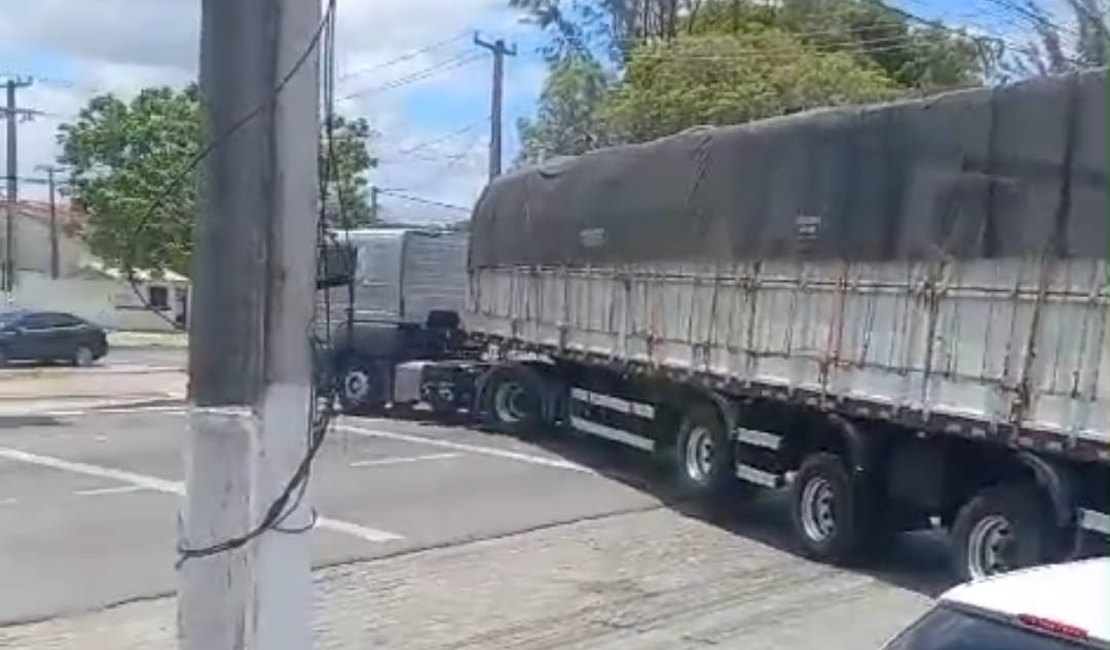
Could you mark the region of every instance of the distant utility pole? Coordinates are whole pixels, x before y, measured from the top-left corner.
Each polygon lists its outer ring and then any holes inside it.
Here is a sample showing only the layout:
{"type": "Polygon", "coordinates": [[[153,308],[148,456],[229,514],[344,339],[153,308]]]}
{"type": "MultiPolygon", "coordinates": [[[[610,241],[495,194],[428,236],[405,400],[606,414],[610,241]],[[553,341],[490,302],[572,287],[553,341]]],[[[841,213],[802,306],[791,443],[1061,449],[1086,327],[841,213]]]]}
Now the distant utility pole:
{"type": "Polygon", "coordinates": [[[18,108],[16,98],[18,89],[30,86],[34,82],[29,78],[10,78],[5,82],[6,90],[6,104],[2,111],[6,118],[7,132],[7,175],[5,239],[3,278],[3,289],[10,300],[15,284],[15,249],[14,216],[18,200],[18,148],[17,144],[18,118],[34,116],[37,112],[18,108]]]}
{"type": "Polygon", "coordinates": [[[64,169],[51,165],[39,165],[34,169],[47,172],[49,199],[50,225],[49,239],[50,243],[50,271],[52,279],[57,279],[60,275],[59,246],[57,227],[56,204],[56,192],[55,173],[64,169]]]}
{"type": "Polygon", "coordinates": [[[504,60],[505,55],[514,56],[518,53],[515,44],[509,49],[502,38],[491,43],[483,40],[475,33],[474,43],[480,47],[490,50],[494,57],[491,110],[491,134],[489,148],[489,180],[492,180],[501,174],[502,141],[502,114],[503,92],[504,60]]]}
{"type": "Polygon", "coordinates": [[[214,547],[256,529],[306,454],[311,368],[309,333],[314,301],[316,236],[319,61],[316,52],[302,59],[320,24],[320,3],[300,0],[249,1],[202,0],[200,76],[208,137],[215,146],[204,162],[197,253],[193,272],[194,300],[190,332],[189,431],[185,496],[181,518],[178,619],[181,650],[306,650],[312,646],[309,535],[292,533],[311,526],[311,511],[305,494],[287,504],[280,532],[268,529],[236,549],[218,550],[214,547]],[[229,136],[230,131],[248,115],[254,116],[229,136]],[[298,71],[283,85],[283,79],[299,65],[298,71]]]}
{"type": "Polygon", "coordinates": [[[370,207],[371,213],[371,223],[376,225],[379,221],[379,212],[380,188],[374,184],[370,189],[371,195],[370,207]]]}

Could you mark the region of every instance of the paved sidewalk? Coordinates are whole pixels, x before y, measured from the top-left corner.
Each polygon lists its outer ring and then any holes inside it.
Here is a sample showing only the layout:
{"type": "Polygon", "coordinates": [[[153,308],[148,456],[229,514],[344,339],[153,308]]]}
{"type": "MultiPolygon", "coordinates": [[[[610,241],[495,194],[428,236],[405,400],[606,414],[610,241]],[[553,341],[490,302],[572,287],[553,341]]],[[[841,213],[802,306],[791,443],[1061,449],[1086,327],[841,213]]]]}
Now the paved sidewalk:
{"type": "Polygon", "coordinates": [[[58,411],[112,408],[150,404],[180,403],[185,399],[187,380],[185,373],[177,369],[121,368],[94,367],[81,369],[61,368],[20,369],[0,375],[0,417],[41,414],[58,411]]]}
{"type": "Polygon", "coordinates": [[[110,348],[185,348],[188,344],[188,336],[186,332],[149,332],[127,331],[114,331],[107,334],[110,348]]]}
{"type": "MultiPolygon", "coordinates": [[[[661,650],[703,648],[710,644],[749,650],[874,648],[926,608],[928,597],[869,577],[809,562],[664,508],[588,521],[490,540],[324,569],[317,573],[317,649],[390,648],[413,650],[454,648],[523,649],[554,648],[661,650]]],[[[172,598],[160,598],[44,622],[0,628],[0,646],[33,649],[149,650],[175,648],[175,604],[172,598]]]]}

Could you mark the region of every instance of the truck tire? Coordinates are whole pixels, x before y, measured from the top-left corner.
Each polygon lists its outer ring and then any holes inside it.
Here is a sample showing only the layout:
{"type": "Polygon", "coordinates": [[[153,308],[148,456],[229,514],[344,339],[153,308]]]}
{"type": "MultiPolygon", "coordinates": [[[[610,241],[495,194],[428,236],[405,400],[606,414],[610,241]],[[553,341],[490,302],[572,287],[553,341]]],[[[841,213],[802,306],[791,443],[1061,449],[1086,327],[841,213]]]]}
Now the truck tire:
{"type": "Polygon", "coordinates": [[[479,405],[482,424],[490,430],[521,437],[538,436],[545,428],[543,413],[543,380],[536,372],[525,366],[508,365],[494,368],[487,376],[483,385],[479,405]]]}
{"type": "Polygon", "coordinates": [[[337,391],[342,410],[347,414],[362,415],[379,412],[384,408],[387,398],[385,387],[387,367],[385,363],[362,357],[352,357],[339,364],[339,371],[337,391]]]}
{"type": "Polygon", "coordinates": [[[1062,537],[1052,522],[1051,512],[1043,496],[1035,486],[1026,484],[1003,484],[984,488],[972,497],[960,510],[954,522],[950,537],[954,574],[965,581],[1051,561],[1060,547],[1059,541],[1062,537]]]}
{"type": "Polygon", "coordinates": [[[687,495],[700,498],[721,496],[729,488],[737,486],[738,482],[735,477],[731,442],[717,410],[708,405],[699,405],[690,409],[682,419],[674,448],[676,465],[681,489],[687,495]]]}
{"type": "Polygon", "coordinates": [[[790,487],[791,513],[792,523],[804,553],[811,558],[836,564],[851,563],[859,558],[871,533],[869,529],[871,514],[856,489],[842,460],[832,453],[817,453],[804,460],[790,487]]]}

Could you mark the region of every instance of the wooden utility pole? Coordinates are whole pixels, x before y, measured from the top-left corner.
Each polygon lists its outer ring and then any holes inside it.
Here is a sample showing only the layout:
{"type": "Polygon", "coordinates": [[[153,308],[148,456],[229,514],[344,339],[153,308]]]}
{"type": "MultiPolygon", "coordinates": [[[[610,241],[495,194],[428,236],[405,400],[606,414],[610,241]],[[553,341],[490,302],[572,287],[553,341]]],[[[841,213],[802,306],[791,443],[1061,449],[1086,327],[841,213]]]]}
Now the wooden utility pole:
{"type": "Polygon", "coordinates": [[[49,196],[50,230],[49,234],[50,252],[50,273],[52,279],[57,279],[60,275],[59,242],[57,230],[56,201],[56,191],[55,174],[63,169],[50,165],[37,165],[36,170],[47,172],[47,179],[49,196]]]}
{"type": "Polygon", "coordinates": [[[371,224],[378,224],[380,221],[379,211],[380,201],[380,188],[375,185],[370,188],[371,198],[370,202],[371,220],[371,224]]]}
{"type": "MultiPolygon", "coordinates": [[[[305,650],[311,646],[311,586],[308,535],[265,531],[237,549],[191,557],[257,528],[306,454],[311,365],[309,331],[314,299],[317,172],[319,3],[296,0],[243,1],[203,0],[200,73],[208,138],[213,147],[202,168],[202,208],[197,235],[189,367],[190,430],[180,544],[185,551],[179,569],[179,631],[182,650],[305,650]]],[[[293,511],[280,525],[286,530],[306,528],[312,519],[306,497],[289,504],[293,511]]]]}
{"type": "Polygon", "coordinates": [[[18,201],[18,118],[34,116],[35,112],[17,107],[17,89],[29,86],[34,82],[29,78],[11,78],[6,81],[6,104],[3,110],[6,120],[6,164],[7,165],[5,239],[3,278],[3,289],[10,299],[15,286],[15,274],[16,268],[15,259],[16,249],[15,245],[14,216],[18,201]]]}
{"type": "Polygon", "coordinates": [[[504,59],[506,55],[515,56],[517,52],[515,44],[509,49],[502,38],[491,43],[483,40],[475,33],[474,43],[480,47],[490,50],[494,58],[491,106],[491,132],[489,148],[489,180],[492,180],[501,174],[502,140],[502,113],[503,93],[504,59]]]}

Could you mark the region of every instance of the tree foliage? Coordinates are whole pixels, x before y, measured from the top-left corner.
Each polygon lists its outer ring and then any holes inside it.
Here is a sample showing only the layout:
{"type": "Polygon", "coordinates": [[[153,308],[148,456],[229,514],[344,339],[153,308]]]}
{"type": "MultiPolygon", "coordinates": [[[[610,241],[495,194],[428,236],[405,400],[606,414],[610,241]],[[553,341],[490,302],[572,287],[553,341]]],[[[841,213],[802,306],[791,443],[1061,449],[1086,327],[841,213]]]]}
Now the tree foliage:
{"type": "Polygon", "coordinates": [[[325,216],[331,225],[343,228],[352,228],[371,224],[379,218],[373,213],[369,197],[369,180],[365,173],[377,165],[377,159],[372,156],[367,145],[373,134],[368,122],[363,117],[351,120],[336,115],[333,124],[332,138],[328,139],[326,134],[320,150],[319,169],[321,174],[328,173],[329,177],[325,216]]]}
{"type": "Polygon", "coordinates": [[[664,46],[643,45],[633,52],[622,86],[615,92],[607,109],[610,123],[622,140],[638,142],[671,134],[693,126],[733,124],[820,106],[877,101],[895,96],[898,87],[876,66],[862,63],[850,54],[822,51],[779,29],[764,28],[733,35],[683,36],[664,46]]]}
{"type": "Polygon", "coordinates": [[[1019,11],[1022,17],[1031,23],[1035,36],[1033,40],[1018,46],[1006,62],[1005,72],[1020,77],[1035,75],[1060,74],[1083,68],[1110,66],[1110,7],[1099,0],[1066,0],[1071,25],[1062,25],[1055,21],[1043,7],[1030,0],[1019,11]]]}
{"type": "MultiPolygon", "coordinates": [[[[638,45],[670,40],[685,35],[740,33],[754,24],[764,27],[775,27],[794,34],[807,43],[829,51],[854,51],[874,61],[896,82],[908,88],[929,88],[962,86],[981,82],[988,71],[984,64],[998,47],[996,40],[976,38],[936,23],[922,23],[903,11],[876,0],[782,0],[772,3],[749,0],[509,0],[510,6],[524,10],[540,28],[552,34],[546,52],[550,60],[604,54],[621,66],[638,45]]],[[[1068,0],[1072,2],[1096,3],[1101,0],[1068,0]]]]}
{"type": "Polygon", "coordinates": [[[608,144],[663,136],[694,125],[734,123],[816,106],[869,101],[925,90],[982,84],[998,52],[997,44],[935,23],[925,23],[878,0],[783,0],[773,3],[751,0],[509,0],[552,36],[545,51],[551,66],[535,118],[519,121],[525,162],[557,154],[575,154],[608,144]]]}
{"type": "MultiPolygon", "coordinates": [[[[56,137],[61,147],[59,162],[69,168],[71,199],[89,215],[82,232],[93,253],[116,267],[189,272],[198,199],[197,184],[192,177],[173,183],[201,149],[203,140],[201,99],[196,84],[185,89],[147,88],[128,102],[108,93],[91,99],[74,121],[61,125],[56,137]]],[[[337,120],[332,156],[322,145],[322,160],[333,159],[333,185],[341,189],[332,196],[343,198],[343,212],[356,224],[365,222],[371,214],[366,199],[366,172],[375,164],[366,146],[371,132],[364,120],[337,120]]]]}
{"type": "Polygon", "coordinates": [[[875,64],[895,83],[907,89],[932,89],[981,84],[987,71],[985,63],[999,46],[994,39],[977,38],[935,22],[923,23],[901,10],[877,0],[785,0],[772,10],[774,25],[799,36],[805,42],[826,51],[835,52],[852,52],[875,64]]]}
{"type": "Polygon", "coordinates": [[[553,64],[544,84],[535,119],[522,118],[517,125],[521,136],[522,148],[518,162],[537,162],[556,155],[577,155],[610,143],[611,135],[604,114],[612,83],[611,78],[597,61],[592,59],[570,58],[553,64]]]}
{"type": "Polygon", "coordinates": [[[199,94],[195,85],[181,92],[167,88],[145,89],[128,103],[111,94],[92,98],[74,122],[62,125],[57,136],[62,148],[59,162],[70,167],[70,197],[89,215],[83,233],[92,251],[113,265],[141,268],[189,270],[197,194],[195,182],[180,182],[168,197],[161,194],[197,150],[202,137],[199,94]],[[159,207],[149,220],[146,216],[156,202],[159,207]]]}
{"type": "Polygon", "coordinates": [[[552,40],[544,52],[552,59],[591,57],[600,54],[615,62],[620,62],[635,44],[643,41],[676,36],[682,16],[695,12],[705,0],[509,0],[510,7],[523,10],[538,26],[552,34],[552,40]]]}

